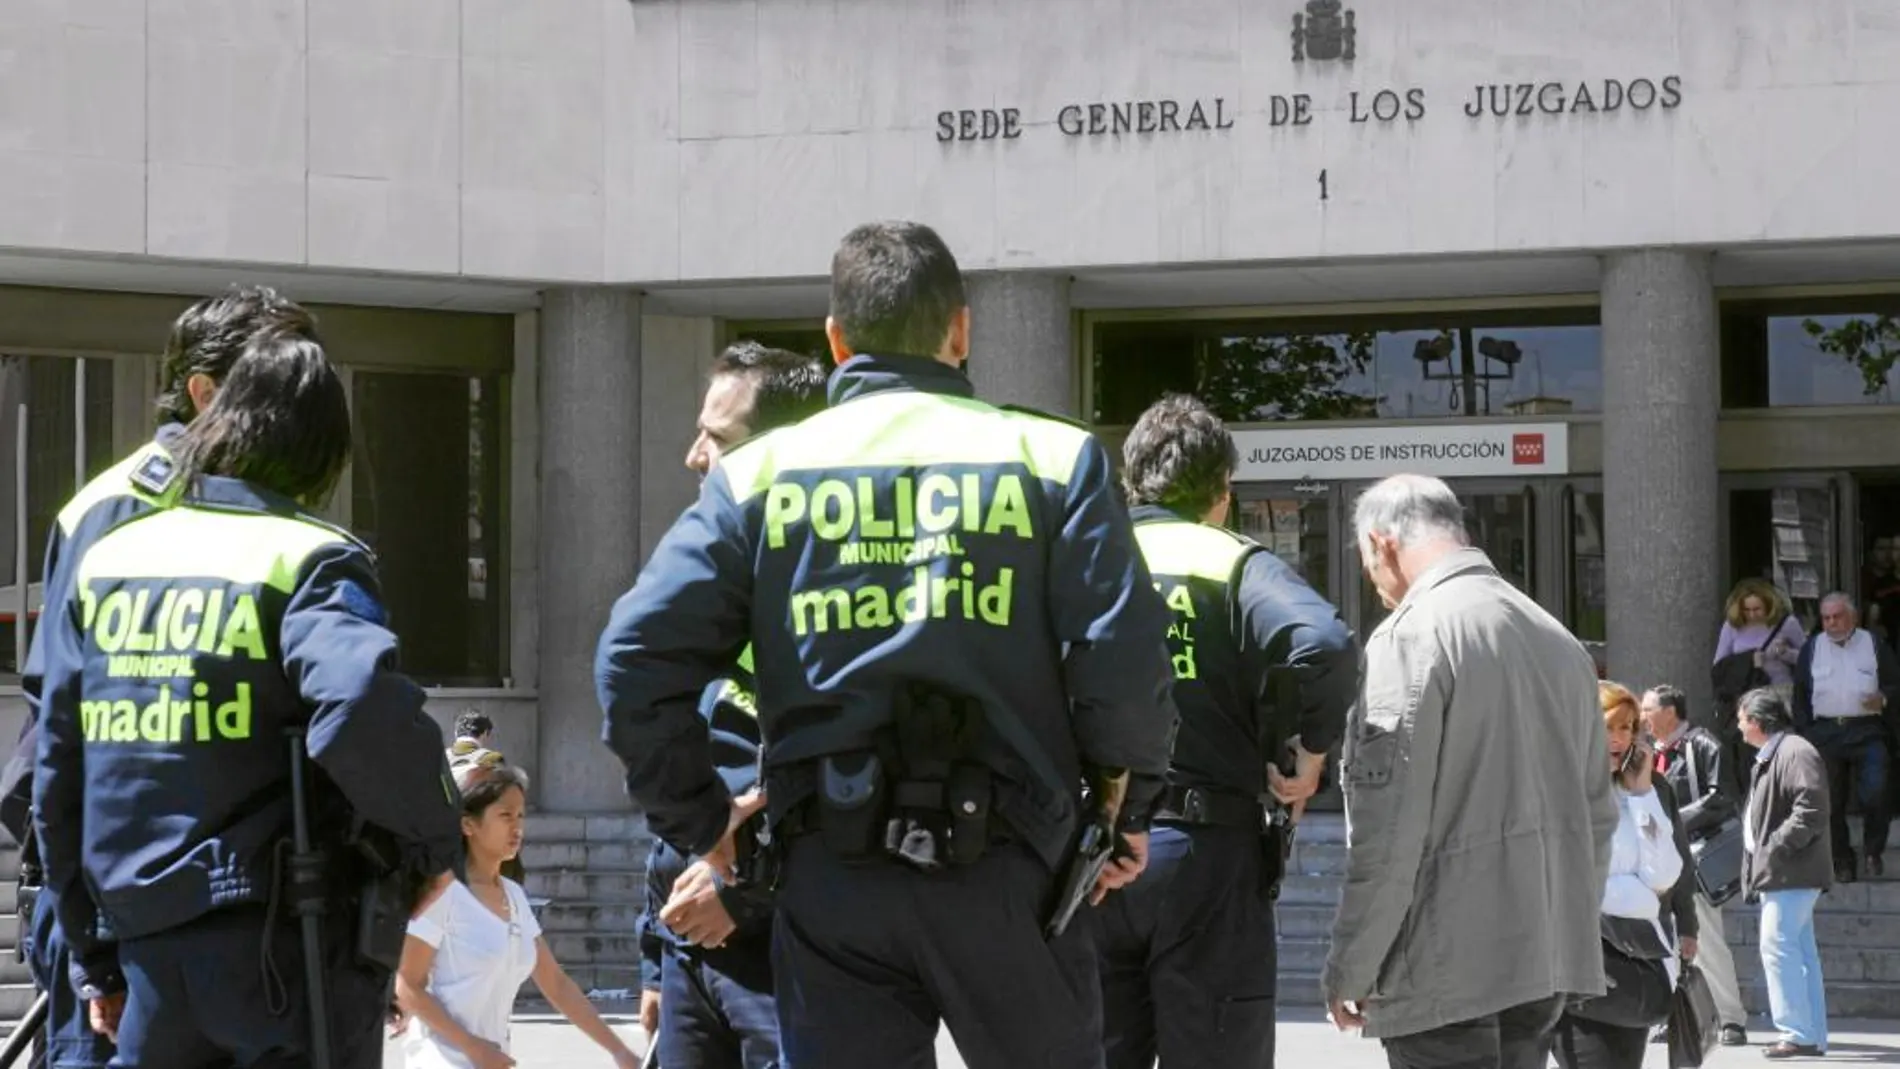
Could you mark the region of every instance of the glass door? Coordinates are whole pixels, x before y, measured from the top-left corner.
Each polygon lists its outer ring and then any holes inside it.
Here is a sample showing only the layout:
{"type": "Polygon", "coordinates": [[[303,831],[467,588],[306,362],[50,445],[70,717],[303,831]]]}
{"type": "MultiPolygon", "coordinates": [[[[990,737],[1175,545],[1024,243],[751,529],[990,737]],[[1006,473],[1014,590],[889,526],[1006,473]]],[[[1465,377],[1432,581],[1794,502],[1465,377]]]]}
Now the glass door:
{"type": "MultiPolygon", "coordinates": [[[[1539,601],[1547,602],[1555,586],[1538,572],[1553,555],[1539,551],[1539,532],[1548,529],[1548,518],[1539,514],[1553,495],[1539,493],[1535,482],[1502,480],[1452,480],[1447,482],[1464,507],[1466,528],[1474,547],[1484,551],[1504,578],[1539,601]]],[[[1352,622],[1362,636],[1370,634],[1389,613],[1379,594],[1359,568],[1355,548],[1353,566],[1356,588],[1357,619],[1352,622]]],[[[1345,540],[1350,548],[1352,539],[1349,531],[1345,540]]],[[[1354,496],[1363,486],[1352,487],[1354,496]]]]}
{"type": "MultiPolygon", "coordinates": [[[[1812,629],[1818,622],[1820,598],[1842,586],[1841,514],[1846,493],[1846,475],[1810,473],[1765,473],[1724,476],[1720,495],[1722,558],[1728,564],[1722,592],[1723,599],[1736,582],[1751,577],[1768,579],[1788,595],[1805,629],[1812,629]]],[[[1722,604],[1705,609],[1712,617],[1721,615],[1722,604]]]]}
{"type": "Polygon", "coordinates": [[[1329,484],[1243,484],[1235,486],[1235,505],[1229,525],[1256,541],[1301,575],[1318,593],[1337,604],[1336,592],[1341,588],[1337,573],[1344,550],[1350,552],[1350,533],[1344,533],[1336,511],[1340,494],[1329,484]]]}

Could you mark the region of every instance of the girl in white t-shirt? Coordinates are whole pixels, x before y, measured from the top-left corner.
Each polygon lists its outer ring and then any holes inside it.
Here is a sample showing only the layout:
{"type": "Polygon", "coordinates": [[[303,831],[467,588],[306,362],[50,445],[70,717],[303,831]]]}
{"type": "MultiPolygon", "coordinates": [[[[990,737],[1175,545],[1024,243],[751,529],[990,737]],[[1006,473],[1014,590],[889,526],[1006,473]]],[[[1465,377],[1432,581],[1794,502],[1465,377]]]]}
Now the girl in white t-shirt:
{"type": "Polygon", "coordinates": [[[408,1020],[404,1042],[405,1064],[410,1069],[506,1069],[516,1064],[510,1056],[510,1020],[517,991],[530,976],[549,1003],[609,1053],[621,1069],[637,1068],[640,1060],[606,1023],[549,951],[522,886],[500,875],[501,863],[516,856],[522,843],[527,780],[521,771],[478,756],[476,760],[457,761],[456,778],[463,797],[463,832],[467,849],[467,883],[455,882],[410,924],[397,982],[398,1003],[408,1020]]]}

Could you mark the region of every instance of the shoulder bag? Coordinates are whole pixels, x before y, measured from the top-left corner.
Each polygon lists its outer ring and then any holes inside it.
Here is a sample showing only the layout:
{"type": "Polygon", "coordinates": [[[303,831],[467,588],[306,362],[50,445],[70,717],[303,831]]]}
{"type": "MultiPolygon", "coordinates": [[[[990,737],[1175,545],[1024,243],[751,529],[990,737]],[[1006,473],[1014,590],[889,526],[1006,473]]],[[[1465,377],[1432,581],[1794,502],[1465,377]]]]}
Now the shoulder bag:
{"type": "MultiPolygon", "coordinates": [[[[1697,888],[1713,906],[1720,907],[1739,893],[1742,887],[1745,849],[1742,820],[1738,817],[1731,817],[1706,836],[1690,843],[1690,853],[1694,867],[1697,888]]],[[[1685,744],[1681,750],[1687,762],[1693,801],[1704,797],[1694,752],[1685,744]]]]}

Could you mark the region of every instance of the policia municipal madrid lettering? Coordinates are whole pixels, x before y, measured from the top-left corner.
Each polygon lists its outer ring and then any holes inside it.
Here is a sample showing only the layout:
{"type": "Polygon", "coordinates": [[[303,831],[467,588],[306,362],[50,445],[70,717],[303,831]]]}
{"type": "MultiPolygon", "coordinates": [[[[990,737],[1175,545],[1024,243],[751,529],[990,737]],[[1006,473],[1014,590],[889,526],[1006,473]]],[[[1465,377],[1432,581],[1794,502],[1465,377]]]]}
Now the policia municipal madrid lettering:
{"type": "Polygon", "coordinates": [[[1142,552],[1174,619],[1168,635],[1180,725],[1143,879],[1104,905],[1101,944],[1107,1069],[1165,1068],[1273,1065],[1277,969],[1274,902],[1297,813],[1317,788],[1326,754],[1337,741],[1358,691],[1359,646],[1335,609],[1283,563],[1252,541],[1223,528],[1239,453],[1222,423],[1196,399],[1170,395],[1145,411],[1124,444],[1123,475],[1142,552]]]}
{"type": "MultiPolygon", "coordinates": [[[[157,405],[160,426],[153,441],[91,480],[61,509],[47,540],[43,572],[43,605],[63,603],[74,565],[95,540],[126,519],[158,506],[147,485],[171,463],[171,452],[188,423],[205,408],[250,339],[268,329],[314,334],[315,322],[308,311],[266,287],[244,287],[194,302],[175,320],[160,359],[161,385],[157,405]]],[[[0,821],[21,845],[21,872],[18,913],[21,929],[18,946],[50,1008],[39,1051],[61,1069],[104,1067],[113,1052],[109,1040],[91,1026],[85,1001],[77,997],[70,986],[70,953],[56,923],[56,902],[44,892],[38,838],[32,834],[33,767],[38,756],[44,629],[35,632],[21,681],[29,715],[13,755],[0,775],[0,821]]]]}
{"type": "Polygon", "coordinates": [[[439,890],[460,853],[460,822],[439,728],[424,714],[421,690],[395,671],[396,640],[387,628],[371,554],[355,540],[305,511],[328,496],[350,455],[347,398],[320,345],[306,332],[270,331],[252,339],[207,408],[176,442],[176,462],[151,463],[134,474],[158,505],[102,534],[77,560],[67,597],[46,611],[42,721],[34,797],[36,825],[60,927],[72,943],[72,981],[99,1026],[116,1035],[121,1062],[146,1068],[222,1064],[380,1066],[380,1030],[407,919],[425,884],[439,890]],[[304,931],[318,958],[307,956],[295,922],[305,916],[304,931]],[[306,739],[313,769],[291,757],[306,739]],[[328,1003],[320,1018],[308,1006],[320,996],[328,1003]],[[118,941],[96,938],[102,923],[118,941]]]}
{"type": "Polygon", "coordinates": [[[1089,910],[1060,927],[1062,872],[1089,872],[1070,863],[1078,828],[1118,821],[1123,856],[1078,889],[1100,895],[1140,873],[1148,816],[1165,770],[1174,714],[1167,698],[1166,611],[1140,558],[1101,444],[1073,424],[978,403],[959,367],[969,349],[969,312],[955,258],[928,227],[893,222],[854,229],[834,257],[829,337],[835,360],[828,410],[729,452],[612,614],[596,663],[607,736],[655,833],[685,852],[729,858],[731,829],[750,811],[714,772],[696,698],[751,640],[778,873],[773,958],[785,1064],[843,1069],[930,1064],[940,1019],[973,1069],[1031,1066],[1090,1069],[1100,1065],[1100,997],[1089,910]],[[1084,776],[1128,798],[1120,810],[1084,811],[1084,776]]]}
{"type": "MultiPolygon", "coordinates": [[[[770,959],[771,903],[768,882],[754,864],[756,851],[739,859],[738,879],[723,879],[705,859],[693,858],[656,838],[647,863],[647,904],[638,925],[642,952],[642,1023],[656,1049],[660,1069],[773,1069],[779,1061],[778,1028],[770,959]]],[[[816,358],[742,341],[727,348],[714,363],[686,466],[703,479],[730,449],[753,436],[800,421],[824,408],[826,370],[816,358]]],[[[712,759],[729,792],[740,796],[758,785],[761,748],[753,668],[749,647],[729,670],[702,693],[698,710],[707,722],[712,759]]],[[[756,841],[761,813],[750,819],[741,837],[756,841]]]]}

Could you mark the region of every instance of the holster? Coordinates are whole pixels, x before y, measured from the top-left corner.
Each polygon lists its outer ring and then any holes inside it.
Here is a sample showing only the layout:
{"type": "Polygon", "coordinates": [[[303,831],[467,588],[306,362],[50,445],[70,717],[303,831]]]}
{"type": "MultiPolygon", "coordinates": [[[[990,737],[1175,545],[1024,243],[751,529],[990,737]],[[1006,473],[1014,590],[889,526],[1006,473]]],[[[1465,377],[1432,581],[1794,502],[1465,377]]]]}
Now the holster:
{"type": "Polygon", "coordinates": [[[37,878],[29,884],[24,867],[16,890],[16,909],[17,929],[14,953],[16,963],[28,963],[27,951],[32,939],[34,923],[34,914],[42,887],[37,878]]]}

